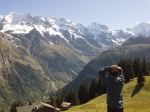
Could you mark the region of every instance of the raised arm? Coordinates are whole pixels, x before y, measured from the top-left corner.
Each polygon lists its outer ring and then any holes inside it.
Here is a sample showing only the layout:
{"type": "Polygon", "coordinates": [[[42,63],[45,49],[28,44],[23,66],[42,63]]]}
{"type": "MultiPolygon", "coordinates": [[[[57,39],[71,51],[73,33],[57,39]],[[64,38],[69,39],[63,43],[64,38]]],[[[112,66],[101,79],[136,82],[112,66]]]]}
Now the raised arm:
{"type": "Polygon", "coordinates": [[[103,79],[106,83],[106,72],[110,71],[110,67],[108,66],[102,69],[98,72],[100,77],[101,79],[102,77],[102,81],[103,79]]]}
{"type": "Polygon", "coordinates": [[[118,67],[117,65],[113,65],[109,67],[110,66],[108,66],[102,69],[98,72],[100,77],[101,79],[102,77],[102,81],[103,79],[106,83],[110,83],[110,81],[115,82],[121,82],[123,85],[125,81],[123,74],[123,71],[121,67],[118,67]],[[110,73],[107,73],[108,72],[110,73]]]}

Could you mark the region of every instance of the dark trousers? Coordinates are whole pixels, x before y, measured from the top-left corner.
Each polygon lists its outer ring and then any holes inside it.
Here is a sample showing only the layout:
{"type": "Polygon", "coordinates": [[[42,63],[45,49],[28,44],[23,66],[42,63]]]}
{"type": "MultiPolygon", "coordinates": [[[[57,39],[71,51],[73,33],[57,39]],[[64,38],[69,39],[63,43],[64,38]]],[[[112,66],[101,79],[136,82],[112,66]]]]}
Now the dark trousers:
{"type": "Polygon", "coordinates": [[[114,108],[107,106],[107,112],[123,112],[123,108],[114,108]]]}

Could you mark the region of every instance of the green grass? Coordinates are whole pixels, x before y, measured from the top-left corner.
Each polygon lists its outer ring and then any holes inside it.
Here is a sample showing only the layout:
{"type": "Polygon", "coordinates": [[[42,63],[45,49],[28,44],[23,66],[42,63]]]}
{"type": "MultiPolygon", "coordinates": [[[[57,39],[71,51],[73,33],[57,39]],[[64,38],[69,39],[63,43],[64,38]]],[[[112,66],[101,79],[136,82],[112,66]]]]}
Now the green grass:
{"type": "MultiPolygon", "coordinates": [[[[145,85],[137,85],[137,79],[135,79],[129,83],[124,85],[123,92],[124,108],[124,112],[150,112],[150,76],[146,76],[145,78],[146,80],[144,84],[145,85]]],[[[71,107],[70,109],[65,112],[105,112],[107,111],[106,98],[106,94],[103,95],[98,97],[90,101],[85,104],[78,106],[71,107]]]]}

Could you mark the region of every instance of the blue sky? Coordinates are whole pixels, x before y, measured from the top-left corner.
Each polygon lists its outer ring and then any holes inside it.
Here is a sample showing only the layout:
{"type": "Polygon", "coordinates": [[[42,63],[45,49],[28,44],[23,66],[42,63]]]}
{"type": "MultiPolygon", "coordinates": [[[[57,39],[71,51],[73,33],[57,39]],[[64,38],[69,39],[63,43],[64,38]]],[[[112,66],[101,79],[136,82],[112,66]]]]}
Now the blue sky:
{"type": "Polygon", "coordinates": [[[82,23],[86,25],[90,23],[90,22],[94,22],[106,25],[107,26],[111,29],[119,29],[123,28],[132,27],[134,26],[136,22],[145,22],[150,21],[150,0],[0,0],[0,5],[1,3],[0,10],[0,15],[6,15],[10,13],[10,12],[23,13],[29,13],[32,15],[37,15],[47,17],[49,18],[54,17],[62,17],[68,19],[73,22],[78,23],[82,23]]]}

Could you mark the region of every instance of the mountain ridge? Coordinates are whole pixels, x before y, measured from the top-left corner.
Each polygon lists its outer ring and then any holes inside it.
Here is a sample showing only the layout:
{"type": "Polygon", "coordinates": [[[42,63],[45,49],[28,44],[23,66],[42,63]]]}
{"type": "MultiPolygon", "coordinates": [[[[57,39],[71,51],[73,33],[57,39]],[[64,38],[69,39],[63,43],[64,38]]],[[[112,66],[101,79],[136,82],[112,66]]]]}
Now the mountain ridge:
{"type": "Polygon", "coordinates": [[[113,47],[117,45],[121,45],[126,39],[130,38],[134,38],[141,35],[146,36],[150,36],[150,23],[148,22],[143,22],[139,23],[135,26],[133,28],[129,28],[118,30],[113,30],[109,29],[106,25],[101,25],[103,24],[93,22],[87,25],[84,25],[80,23],[76,23],[72,22],[71,21],[64,18],[54,18],[56,17],[49,18],[41,16],[35,16],[31,15],[28,13],[16,13],[12,12],[5,16],[0,16],[0,28],[2,32],[8,32],[12,34],[19,34],[28,33],[35,28],[35,29],[39,31],[39,33],[43,36],[48,33],[51,35],[58,35],[62,38],[68,42],[69,42],[64,33],[64,31],[69,33],[70,37],[73,38],[78,39],[76,38],[81,38],[86,39],[84,38],[89,37],[97,42],[99,43],[97,44],[107,47],[113,47]]]}
{"type": "MultiPolygon", "coordinates": [[[[10,12],[8,15],[4,16],[1,15],[0,17],[0,21],[5,20],[7,20],[7,23],[10,23],[14,18],[14,20],[13,24],[20,21],[20,25],[21,24],[25,24],[25,22],[29,24],[31,24],[31,22],[35,22],[40,23],[41,21],[41,23],[45,21],[47,23],[51,23],[51,25],[55,23],[55,25],[65,28],[74,26],[77,29],[75,30],[80,30],[82,33],[81,29],[87,28],[87,29],[91,31],[92,30],[93,30],[97,33],[99,34],[102,32],[100,32],[101,30],[106,31],[111,31],[113,32],[118,30],[111,30],[105,25],[104,25],[97,23],[93,22],[88,25],[84,25],[80,23],[76,23],[72,22],[71,21],[64,18],[54,18],[56,17],[49,18],[41,16],[33,16],[28,13],[20,13],[10,12]],[[97,31],[98,29],[98,33],[97,31]],[[26,21],[27,20],[29,21],[26,21]],[[21,22],[22,20],[22,23],[21,22]]],[[[126,32],[130,33],[137,36],[142,33],[142,35],[149,36],[149,34],[143,34],[144,32],[149,31],[149,29],[150,23],[148,22],[142,22],[137,24],[135,24],[137,25],[132,28],[121,29],[124,30],[126,32]]],[[[92,33],[94,33],[93,31],[92,33]]]]}
{"type": "Polygon", "coordinates": [[[134,37],[134,33],[132,31],[132,33],[127,30],[111,30],[105,25],[104,25],[97,23],[89,23],[91,24],[84,26],[86,25],[71,22],[71,21],[64,18],[48,18],[40,16],[33,16],[28,13],[16,13],[12,12],[8,15],[3,17],[3,18],[1,21],[2,26],[1,24],[2,30],[0,31],[6,32],[8,31],[15,34],[24,33],[29,33],[29,31],[33,30],[33,28],[37,29],[40,33],[40,34],[44,36],[44,33],[48,33],[51,35],[58,35],[63,38],[64,38],[64,40],[68,41],[63,34],[62,30],[66,30],[68,31],[70,35],[74,36],[76,38],[82,38],[89,37],[97,41],[100,45],[109,46],[109,47],[112,46],[120,45],[126,38],[123,37],[131,38],[129,37],[134,37]]]}
{"type": "Polygon", "coordinates": [[[146,60],[150,62],[150,43],[149,45],[150,38],[136,37],[138,38],[131,38],[124,42],[123,45],[119,46],[116,46],[115,48],[105,51],[95,58],[90,61],[89,63],[84,66],[83,70],[80,71],[77,77],[63,88],[62,88],[63,90],[68,89],[74,88],[74,89],[78,91],[79,88],[82,83],[85,82],[89,83],[93,80],[91,79],[97,78],[98,80],[98,71],[104,67],[118,64],[121,59],[138,58],[142,59],[144,56],[146,60]]]}

